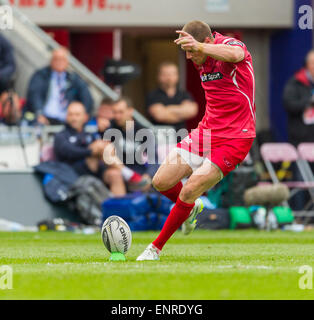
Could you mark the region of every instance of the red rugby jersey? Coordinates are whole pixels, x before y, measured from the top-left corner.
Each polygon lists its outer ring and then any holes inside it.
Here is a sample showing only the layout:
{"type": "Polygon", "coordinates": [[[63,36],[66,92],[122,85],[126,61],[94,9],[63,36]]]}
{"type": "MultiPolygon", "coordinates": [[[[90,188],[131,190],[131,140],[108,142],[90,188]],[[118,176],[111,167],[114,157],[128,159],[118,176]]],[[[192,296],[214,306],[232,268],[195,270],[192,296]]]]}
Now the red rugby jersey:
{"type": "Polygon", "coordinates": [[[256,118],[255,103],[255,81],[252,58],[244,43],[233,38],[224,36],[214,31],[214,44],[224,44],[242,47],[245,53],[244,59],[240,62],[234,63],[219,61],[212,58],[208,57],[203,65],[198,65],[194,64],[200,74],[201,83],[204,90],[207,104],[205,114],[198,127],[202,129],[211,129],[212,136],[231,138],[252,138],[256,136],[255,129],[256,118]]]}

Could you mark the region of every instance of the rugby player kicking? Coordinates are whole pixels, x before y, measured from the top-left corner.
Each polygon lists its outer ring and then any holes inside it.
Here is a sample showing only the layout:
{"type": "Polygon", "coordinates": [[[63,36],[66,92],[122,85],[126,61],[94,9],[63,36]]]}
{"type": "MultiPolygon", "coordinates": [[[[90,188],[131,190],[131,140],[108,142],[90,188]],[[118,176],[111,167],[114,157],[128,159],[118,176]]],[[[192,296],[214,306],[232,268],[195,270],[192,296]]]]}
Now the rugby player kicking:
{"type": "Polygon", "coordinates": [[[159,260],[160,253],[167,241],[181,225],[184,235],[192,232],[196,225],[196,216],[203,210],[203,204],[199,198],[203,193],[211,188],[243,161],[251,148],[255,135],[255,124],[256,120],[255,107],[255,82],[251,56],[244,43],[233,38],[224,36],[216,32],[212,33],[210,28],[206,23],[199,21],[191,21],[184,26],[183,30],[177,32],[180,37],[174,41],[186,52],[186,58],[191,60],[199,72],[207,103],[204,117],[197,127],[171,151],[156,173],[152,182],[155,189],[170,199],[175,203],[159,235],[144,251],[137,259],[138,261],[151,260],[159,260]],[[183,187],[181,180],[189,176],[183,187]]]}

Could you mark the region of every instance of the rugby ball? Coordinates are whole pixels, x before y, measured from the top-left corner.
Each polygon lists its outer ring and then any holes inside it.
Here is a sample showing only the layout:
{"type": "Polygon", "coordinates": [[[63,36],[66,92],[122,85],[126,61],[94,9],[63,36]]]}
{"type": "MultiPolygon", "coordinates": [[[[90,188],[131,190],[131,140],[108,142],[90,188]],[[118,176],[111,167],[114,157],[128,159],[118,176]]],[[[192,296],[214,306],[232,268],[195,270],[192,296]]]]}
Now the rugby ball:
{"type": "Polygon", "coordinates": [[[118,216],[109,216],[105,221],[102,228],[101,232],[102,240],[105,246],[110,253],[117,252],[124,254],[130,249],[132,238],[131,230],[125,220],[118,216]]]}

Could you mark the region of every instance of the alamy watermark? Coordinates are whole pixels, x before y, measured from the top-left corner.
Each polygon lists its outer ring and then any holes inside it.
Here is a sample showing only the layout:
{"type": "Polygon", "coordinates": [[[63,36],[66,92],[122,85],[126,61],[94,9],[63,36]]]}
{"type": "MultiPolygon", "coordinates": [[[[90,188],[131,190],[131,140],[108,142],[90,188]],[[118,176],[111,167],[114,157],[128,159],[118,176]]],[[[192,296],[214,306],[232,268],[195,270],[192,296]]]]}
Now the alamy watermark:
{"type": "Polygon", "coordinates": [[[307,265],[304,265],[299,268],[298,273],[303,275],[299,278],[299,280],[298,284],[300,289],[304,290],[309,289],[313,289],[313,270],[311,266],[307,265]]]}
{"type": "MultiPolygon", "coordinates": [[[[125,165],[132,165],[137,164],[141,165],[160,164],[164,162],[166,157],[173,148],[176,151],[167,158],[168,163],[176,165],[183,163],[187,163],[193,168],[199,168],[204,162],[210,164],[202,167],[210,171],[211,161],[211,130],[198,128],[189,133],[186,129],[181,129],[177,131],[174,129],[159,129],[143,128],[136,131],[134,125],[134,121],[127,121],[125,135],[119,129],[111,128],[105,131],[103,138],[107,143],[103,153],[103,159],[106,165],[111,165],[117,163],[117,159],[125,165]],[[177,154],[181,155],[178,158],[177,154]],[[180,141],[179,145],[176,144],[180,141]],[[209,161],[205,161],[207,158],[209,161]]],[[[198,174],[207,174],[203,171],[198,174]]]]}
{"type": "Polygon", "coordinates": [[[300,15],[299,19],[298,20],[298,25],[300,29],[305,30],[309,29],[312,30],[313,28],[313,8],[309,5],[302,5],[301,7],[300,5],[298,12],[300,15]]]}
{"type": "Polygon", "coordinates": [[[0,30],[12,30],[13,28],[13,11],[11,7],[7,5],[4,5],[0,6],[0,30]]]}
{"type": "Polygon", "coordinates": [[[13,268],[7,265],[2,265],[4,266],[0,266],[0,290],[6,290],[13,289],[13,268]]]}

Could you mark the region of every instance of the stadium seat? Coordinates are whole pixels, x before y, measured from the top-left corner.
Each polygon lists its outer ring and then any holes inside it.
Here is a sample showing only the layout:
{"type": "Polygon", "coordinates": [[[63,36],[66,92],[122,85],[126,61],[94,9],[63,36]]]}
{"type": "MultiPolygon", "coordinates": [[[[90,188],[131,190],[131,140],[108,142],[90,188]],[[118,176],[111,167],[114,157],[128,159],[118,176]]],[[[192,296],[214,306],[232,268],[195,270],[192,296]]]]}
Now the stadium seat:
{"type": "Polygon", "coordinates": [[[299,156],[298,165],[303,179],[305,183],[309,185],[309,189],[308,189],[311,199],[309,203],[308,203],[306,207],[308,207],[314,204],[314,176],[311,168],[310,163],[314,163],[314,143],[300,143],[297,148],[299,156]]]}
{"type": "MultiPolygon", "coordinates": [[[[272,183],[276,184],[281,183],[285,184],[290,190],[291,188],[290,198],[294,196],[297,193],[302,190],[307,190],[311,195],[312,200],[312,196],[314,185],[314,180],[305,179],[303,178],[304,181],[291,181],[283,182],[279,181],[272,163],[277,163],[285,161],[294,162],[297,164],[298,169],[302,173],[299,154],[294,146],[288,143],[266,143],[261,146],[260,151],[266,167],[268,171],[272,181],[272,183]]],[[[312,215],[312,212],[307,212],[309,206],[305,206],[299,216],[304,215],[302,216],[312,215]]]]}

